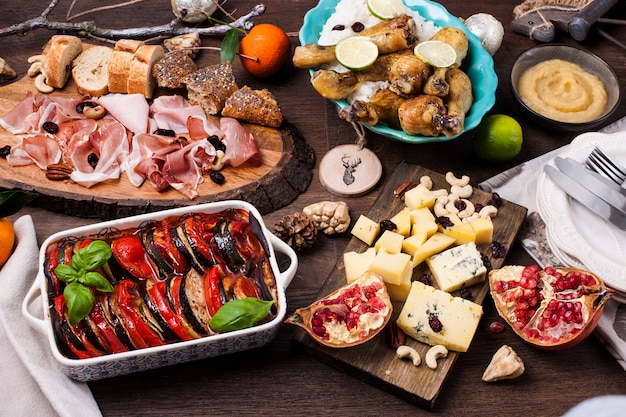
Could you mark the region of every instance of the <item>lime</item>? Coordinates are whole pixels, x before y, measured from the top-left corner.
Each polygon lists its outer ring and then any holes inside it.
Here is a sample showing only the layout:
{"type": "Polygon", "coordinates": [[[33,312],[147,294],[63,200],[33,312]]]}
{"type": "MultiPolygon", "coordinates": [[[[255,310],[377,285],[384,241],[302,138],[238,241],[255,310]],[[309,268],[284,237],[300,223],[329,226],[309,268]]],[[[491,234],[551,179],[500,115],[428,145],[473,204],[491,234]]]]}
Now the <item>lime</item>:
{"type": "Polygon", "coordinates": [[[367,7],[371,14],[380,19],[387,20],[392,19],[395,17],[406,13],[405,7],[402,0],[367,0],[367,7]]]}
{"type": "Polygon", "coordinates": [[[522,129],[519,123],[513,118],[507,115],[501,114],[495,114],[486,117],[482,120],[474,132],[472,143],[475,153],[481,158],[490,162],[500,163],[509,161],[518,155],[521,149],[523,141],[522,129]]]}
{"type": "Polygon", "coordinates": [[[354,70],[361,70],[366,68],[374,63],[378,56],[378,47],[370,38],[363,36],[353,36],[342,40],[336,45],[335,50],[336,59],[339,63],[347,68],[354,70]]]}
{"type": "Polygon", "coordinates": [[[447,68],[456,62],[456,52],[452,46],[444,42],[437,40],[430,40],[419,43],[415,47],[414,52],[417,57],[428,64],[440,68],[447,68]]]}

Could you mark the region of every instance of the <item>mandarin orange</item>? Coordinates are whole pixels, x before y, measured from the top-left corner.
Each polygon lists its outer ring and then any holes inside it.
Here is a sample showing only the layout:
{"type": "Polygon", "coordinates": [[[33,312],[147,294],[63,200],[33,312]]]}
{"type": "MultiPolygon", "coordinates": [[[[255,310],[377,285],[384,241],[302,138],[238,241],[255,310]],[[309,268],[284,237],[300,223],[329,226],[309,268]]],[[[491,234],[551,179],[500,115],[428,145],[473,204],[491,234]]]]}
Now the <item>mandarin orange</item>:
{"type": "Polygon", "coordinates": [[[289,58],[291,53],[291,48],[290,41],[286,33],[279,27],[272,24],[265,23],[255,25],[249,32],[239,43],[239,56],[244,69],[254,76],[261,78],[266,78],[275,74],[286,62],[289,58]]]}
{"type": "Polygon", "coordinates": [[[12,253],[15,241],[15,232],[12,224],[10,220],[6,217],[0,219],[0,267],[5,264],[11,254],[12,253]]]}

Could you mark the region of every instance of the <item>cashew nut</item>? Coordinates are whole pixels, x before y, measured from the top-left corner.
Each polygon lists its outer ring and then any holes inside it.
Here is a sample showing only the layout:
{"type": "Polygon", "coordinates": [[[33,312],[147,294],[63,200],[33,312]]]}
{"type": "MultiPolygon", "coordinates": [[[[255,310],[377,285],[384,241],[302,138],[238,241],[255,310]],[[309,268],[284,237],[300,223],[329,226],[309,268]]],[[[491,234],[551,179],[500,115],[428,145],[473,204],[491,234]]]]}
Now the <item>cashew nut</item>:
{"type": "Polygon", "coordinates": [[[463,223],[468,223],[474,220],[475,219],[480,217],[479,212],[474,211],[474,213],[473,213],[467,217],[465,217],[461,219],[463,223]]]}
{"type": "Polygon", "coordinates": [[[42,73],[40,73],[35,79],[34,84],[38,91],[42,92],[42,93],[46,94],[50,93],[54,91],[54,87],[50,86],[51,85],[46,84],[46,76],[42,73]]]}
{"type": "Polygon", "coordinates": [[[445,178],[448,183],[452,186],[458,186],[462,187],[468,185],[470,181],[470,180],[469,176],[465,175],[464,175],[460,178],[456,177],[453,172],[447,172],[445,178]]]}
{"type": "Polygon", "coordinates": [[[431,190],[432,189],[433,183],[432,179],[428,176],[425,175],[421,177],[419,183],[429,190],[431,190]]]}
{"type": "Polygon", "coordinates": [[[483,218],[489,217],[493,217],[497,214],[498,210],[496,206],[490,205],[485,205],[479,212],[479,216],[483,218]]]}
{"type": "Polygon", "coordinates": [[[27,73],[30,77],[34,77],[38,74],[42,72],[43,65],[42,62],[37,61],[32,63],[27,72],[27,73]]]}
{"type": "Polygon", "coordinates": [[[461,210],[458,212],[458,216],[460,219],[464,219],[469,217],[473,215],[475,212],[475,208],[474,204],[470,201],[466,199],[461,199],[465,204],[465,209],[461,210]]]}
{"type": "Polygon", "coordinates": [[[41,54],[39,55],[35,55],[28,58],[27,61],[29,63],[42,62],[44,61],[46,56],[41,54]]]}
{"type": "Polygon", "coordinates": [[[221,150],[217,150],[216,153],[214,160],[211,166],[211,170],[217,171],[221,170],[224,166],[225,162],[224,161],[225,157],[225,153],[221,150]]]}
{"type": "Polygon", "coordinates": [[[473,188],[471,185],[467,184],[463,186],[455,185],[451,185],[450,191],[451,193],[459,195],[459,197],[463,198],[467,198],[471,196],[473,193],[473,188]]]}
{"type": "Polygon", "coordinates": [[[411,347],[406,345],[402,345],[397,348],[396,353],[397,358],[401,359],[408,358],[412,360],[413,365],[417,367],[421,364],[421,357],[417,351],[411,347]]]}
{"type": "Polygon", "coordinates": [[[106,109],[101,105],[94,106],[96,107],[85,106],[83,110],[83,115],[88,118],[91,119],[99,119],[105,116],[106,112],[106,109]]]}
{"type": "Polygon", "coordinates": [[[449,213],[455,213],[455,214],[459,213],[459,209],[457,208],[455,204],[459,199],[459,195],[452,193],[448,196],[447,204],[446,202],[445,208],[448,212],[449,213]]]}
{"type": "Polygon", "coordinates": [[[438,365],[437,361],[438,359],[447,357],[448,353],[448,349],[442,345],[435,345],[428,350],[425,357],[426,365],[431,369],[436,369],[438,365]]]}
{"type": "Polygon", "coordinates": [[[440,217],[449,214],[448,210],[446,208],[446,204],[448,201],[448,196],[442,196],[436,198],[433,210],[436,216],[440,217]]]}
{"type": "Polygon", "coordinates": [[[432,194],[436,196],[434,197],[445,197],[448,195],[448,191],[445,189],[438,189],[436,190],[431,190],[432,194]]]}

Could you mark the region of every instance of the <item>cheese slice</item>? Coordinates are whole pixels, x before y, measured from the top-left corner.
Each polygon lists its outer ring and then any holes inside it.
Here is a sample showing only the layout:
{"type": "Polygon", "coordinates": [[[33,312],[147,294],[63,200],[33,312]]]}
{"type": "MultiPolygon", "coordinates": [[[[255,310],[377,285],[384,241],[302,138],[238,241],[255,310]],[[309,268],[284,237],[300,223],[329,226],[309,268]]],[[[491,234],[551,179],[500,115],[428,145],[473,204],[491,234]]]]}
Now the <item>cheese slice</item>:
{"type": "Polygon", "coordinates": [[[408,236],[411,231],[411,211],[408,207],[404,207],[404,208],[390,219],[396,226],[395,232],[400,234],[404,236],[408,236]]]}
{"type": "Polygon", "coordinates": [[[400,285],[407,272],[412,270],[411,260],[411,256],[405,253],[390,253],[384,250],[381,250],[377,252],[376,256],[369,266],[368,270],[376,273],[380,275],[385,283],[400,285]]]}
{"type": "Polygon", "coordinates": [[[418,184],[417,186],[407,191],[404,195],[404,201],[406,206],[411,210],[418,209],[424,207],[432,208],[434,205],[436,199],[436,195],[431,191],[427,189],[424,185],[418,184]]]}
{"type": "Polygon", "coordinates": [[[403,277],[402,276],[399,284],[393,284],[385,282],[386,287],[391,300],[394,302],[405,302],[407,298],[410,291],[413,272],[412,268],[407,268],[403,277]]]}
{"type": "Polygon", "coordinates": [[[360,215],[353,227],[351,231],[352,235],[358,238],[368,245],[371,246],[374,241],[378,235],[380,231],[380,224],[370,219],[364,215],[360,215]]]}
{"type": "Polygon", "coordinates": [[[442,233],[437,232],[428,238],[424,244],[420,246],[414,254],[412,263],[414,268],[415,267],[420,264],[427,258],[446,249],[454,243],[455,239],[442,233]]]}
{"type": "Polygon", "coordinates": [[[376,255],[376,250],[372,246],[364,252],[360,253],[353,251],[344,253],[343,258],[346,277],[347,283],[350,283],[354,281],[365,273],[376,255]]]}
{"type": "Polygon", "coordinates": [[[401,252],[402,248],[402,244],[405,236],[390,230],[385,230],[378,240],[376,242],[374,246],[377,252],[384,248],[387,252],[392,253],[397,253],[401,252]]]}
{"type": "Polygon", "coordinates": [[[448,228],[444,229],[443,233],[454,238],[455,238],[455,245],[462,245],[471,242],[475,242],[476,236],[476,232],[474,228],[468,223],[460,223],[448,228]]]}
{"type": "Polygon", "coordinates": [[[425,232],[428,237],[435,233],[438,229],[435,217],[432,213],[428,207],[424,207],[410,211],[412,225],[411,230],[411,234],[418,234],[421,232],[425,232]]]}
{"type": "Polygon", "coordinates": [[[482,260],[480,252],[478,251],[474,242],[470,242],[462,245],[453,247],[437,254],[433,255],[425,260],[439,289],[449,292],[454,291],[463,287],[468,287],[486,279],[486,268],[482,260]]]}
{"type": "Polygon", "coordinates": [[[454,297],[448,293],[434,288],[415,280],[411,285],[409,294],[396,322],[399,328],[403,330],[407,335],[421,342],[431,345],[443,345],[450,350],[462,352],[467,351],[474,336],[483,313],[482,306],[459,297],[454,297]],[[430,322],[437,322],[441,324],[441,328],[436,331],[431,327],[430,322]]]}
{"type": "Polygon", "coordinates": [[[493,238],[493,225],[492,221],[490,217],[480,217],[473,220],[469,223],[473,229],[475,233],[475,240],[476,244],[487,244],[492,242],[493,238]]]}

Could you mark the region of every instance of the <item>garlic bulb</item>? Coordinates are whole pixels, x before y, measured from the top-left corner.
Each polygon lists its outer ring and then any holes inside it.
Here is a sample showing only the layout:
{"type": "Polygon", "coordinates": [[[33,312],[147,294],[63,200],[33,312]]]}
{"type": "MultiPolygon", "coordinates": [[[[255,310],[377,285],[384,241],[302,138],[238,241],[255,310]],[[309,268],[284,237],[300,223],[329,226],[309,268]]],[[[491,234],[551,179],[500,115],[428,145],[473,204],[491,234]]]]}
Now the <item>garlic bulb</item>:
{"type": "Polygon", "coordinates": [[[182,20],[191,23],[198,23],[207,19],[217,10],[218,4],[218,0],[171,0],[171,4],[173,12],[179,19],[185,9],[186,13],[182,20]]]}
{"type": "Polygon", "coordinates": [[[501,45],[504,34],[504,29],[502,23],[493,16],[485,13],[479,13],[471,16],[464,21],[464,23],[468,30],[478,37],[484,47],[490,55],[494,55],[501,45]]]}

